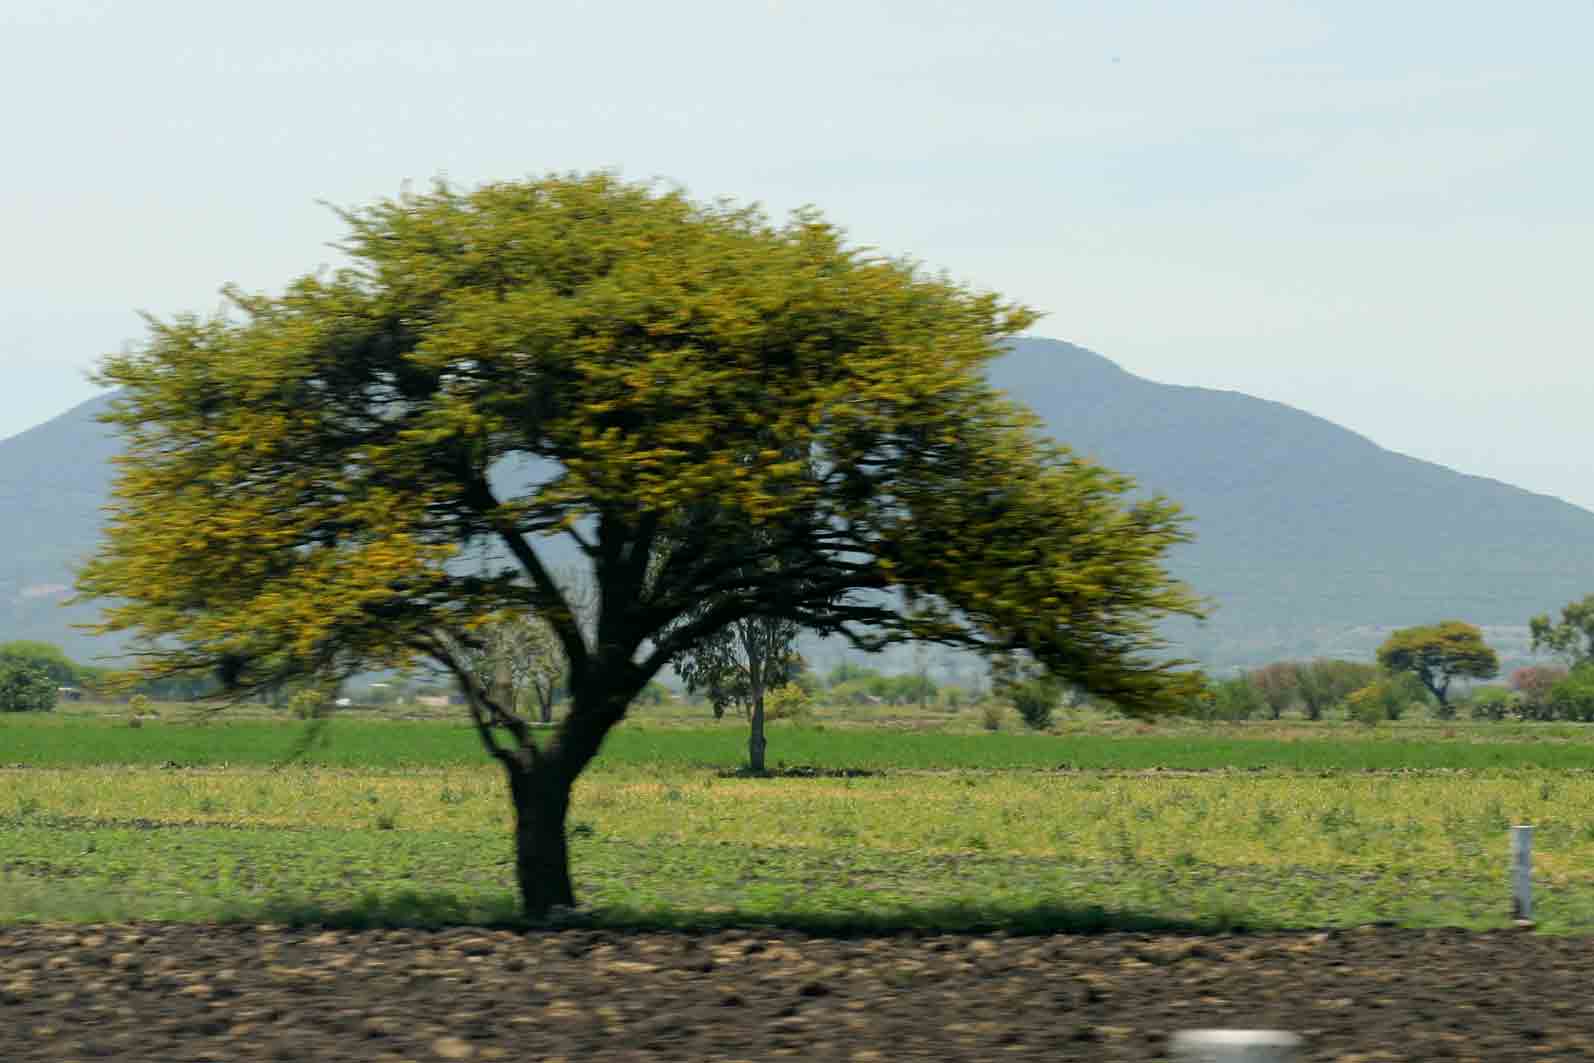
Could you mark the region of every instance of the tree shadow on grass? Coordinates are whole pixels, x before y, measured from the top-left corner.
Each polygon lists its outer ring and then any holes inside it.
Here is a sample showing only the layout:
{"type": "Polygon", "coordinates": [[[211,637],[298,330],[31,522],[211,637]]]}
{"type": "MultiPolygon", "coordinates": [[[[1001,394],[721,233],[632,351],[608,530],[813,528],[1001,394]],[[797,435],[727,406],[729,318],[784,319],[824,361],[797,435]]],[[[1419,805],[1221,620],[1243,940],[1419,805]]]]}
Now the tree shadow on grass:
{"type": "Polygon", "coordinates": [[[818,768],[811,766],[776,766],[757,773],[745,766],[734,768],[723,768],[716,773],[720,779],[842,779],[879,777],[887,773],[878,770],[841,768],[833,769],[818,768]]]}
{"type": "Polygon", "coordinates": [[[1197,935],[1240,933],[1271,928],[1233,913],[1184,918],[1094,906],[1035,905],[1018,907],[961,903],[866,912],[838,911],[639,909],[624,907],[582,908],[557,912],[545,921],[523,919],[512,895],[464,898],[445,892],[402,892],[388,895],[369,895],[353,902],[331,903],[282,897],[226,913],[221,921],[263,923],[345,930],[483,928],[521,931],[596,930],[641,933],[674,932],[701,934],[735,930],[786,931],[827,938],[954,934],[1002,934],[1017,936],[1069,934],[1143,933],[1197,935]]]}

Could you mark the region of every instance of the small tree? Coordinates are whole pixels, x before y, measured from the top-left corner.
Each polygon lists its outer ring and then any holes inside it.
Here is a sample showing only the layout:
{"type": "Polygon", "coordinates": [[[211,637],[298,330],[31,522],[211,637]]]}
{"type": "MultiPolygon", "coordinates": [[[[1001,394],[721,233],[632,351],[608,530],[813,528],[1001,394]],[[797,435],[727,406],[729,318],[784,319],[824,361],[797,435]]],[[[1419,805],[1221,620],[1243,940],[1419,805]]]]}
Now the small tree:
{"type": "Polygon", "coordinates": [[[1588,595],[1578,601],[1570,603],[1562,608],[1560,622],[1553,622],[1547,613],[1530,619],[1531,647],[1533,652],[1548,652],[1561,656],[1569,668],[1594,659],[1594,595],[1588,595]]]}
{"type": "Polygon", "coordinates": [[[58,685],[45,669],[35,664],[14,661],[0,661],[0,712],[50,711],[54,709],[58,696],[58,685]]]}
{"type": "Polygon", "coordinates": [[[1271,719],[1276,720],[1300,698],[1300,686],[1298,676],[1300,666],[1289,662],[1277,662],[1249,672],[1245,677],[1260,697],[1271,719]]]}
{"type": "Polygon", "coordinates": [[[675,669],[689,691],[707,696],[717,718],[723,716],[727,708],[737,706],[743,711],[749,721],[748,770],[759,774],[766,770],[766,692],[787,682],[798,666],[799,657],[794,647],[799,628],[795,623],[777,618],[751,617],[736,621],[703,640],[675,661],[675,669]]]}
{"type": "Polygon", "coordinates": [[[549,724],[553,719],[553,707],[568,671],[565,658],[554,630],[542,619],[531,613],[507,613],[493,618],[479,628],[475,638],[463,643],[459,649],[460,657],[483,688],[494,690],[495,697],[508,705],[519,706],[529,701],[536,709],[540,723],[549,724]]]}
{"type": "Polygon", "coordinates": [[[1346,701],[1351,693],[1376,681],[1380,674],[1380,668],[1369,663],[1332,659],[1319,659],[1293,665],[1298,696],[1310,720],[1321,720],[1330,709],[1346,701]]]}
{"type": "Polygon", "coordinates": [[[1511,690],[1518,694],[1523,715],[1532,720],[1545,720],[1555,718],[1550,698],[1553,689],[1568,676],[1568,668],[1550,665],[1520,667],[1510,674],[1509,683],[1511,690]]]}
{"type": "Polygon", "coordinates": [[[1272,719],[1279,719],[1278,701],[1268,697],[1266,687],[1259,688],[1254,679],[1256,672],[1249,676],[1232,677],[1212,685],[1209,706],[1207,710],[1208,718],[1216,720],[1235,721],[1248,720],[1265,713],[1272,719]]]}
{"type": "MultiPolygon", "coordinates": [[[[792,617],[773,612],[750,614],[729,623],[682,650],[672,662],[689,692],[706,694],[718,719],[730,705],[740,706],[749,722],[748,767],[755,775],[766,771],[766,692],[792,680],[804,666],[795,646],[801,627],[792,617]]],[[[766,579],[790,582],[793,597],[812,596],[815,592],[801,556],[782,549],[774,530],[761,528],[741,532],[751,549],[748,561],[726,574],[729,582],[746,582],[766,579]]],[[[657,565],[661,570],[674,550],[689,550],[694,537],[727,533],[737,521],[721,507],[709,504],[696,507],[665,542],[657,565]]],[[[817,483],[817,471],[802,446],[781,443],[774,433],[755,437],[747,453],[731,458],[735,464],[750,464],[758,453],[778,457],[796,472],[791,488],[797,491],[817,483]]],[[[691,626],[724,605],[725,595],[707,595],[695,608],[682,614],[676,626],[691,626]]]]}
{"type": "Polygon", "coordinates": [[[1025,725],[1035,730],[1044,730],[1052,725],[1054,713],[1067,692],[1066,686],[1029,659],[1010,656],[994,660],[990,671],[993,693],[1011,703],[1025,725]]]}
{"type": "Polygon", "coordinates": [[[1442,712],[1449,709],[1448,694],[1452,681],[1457,678],[1489,679],[1499,675],[1498,655],[1483,641],[1480,629],[1464,622],[1452,620],[1433,625],[1412,627],[1394,631],[1376,652],[1380,665],[1393,672],[1412,673],[1438,701],[1442,712]]]}

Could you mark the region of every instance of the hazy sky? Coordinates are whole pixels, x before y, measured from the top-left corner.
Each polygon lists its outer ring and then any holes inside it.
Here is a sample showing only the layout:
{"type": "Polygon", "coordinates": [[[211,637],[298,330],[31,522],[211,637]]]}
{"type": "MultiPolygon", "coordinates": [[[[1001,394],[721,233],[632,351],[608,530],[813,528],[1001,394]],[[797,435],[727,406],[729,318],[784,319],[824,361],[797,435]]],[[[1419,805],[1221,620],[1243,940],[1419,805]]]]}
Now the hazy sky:
{"type": "Polygon", "coordinates": [[[862,242],[919,259],[1048,312],[1037,332],[1087,345],[1150,379],[1244,390],[1324,415],[1395,449],[1594,507],[1594,269],[1593,3],[1571,2],[1077,3],[1043,0],[767,0],[511,3],[301,0],[245,5],[154,0],[4,0],[0,5],[0,163],[0,437],[45,420],[93,393],[82,371],[142,330],[135,311],[212,310],[223,282],[274,290],[296,274],[333,261],[340,224],[318,201],[353,206],[444,174],[457,184],[598,167],[682,182],[693,195],[761,201],[776,213],[813,202],[862,242]]]}

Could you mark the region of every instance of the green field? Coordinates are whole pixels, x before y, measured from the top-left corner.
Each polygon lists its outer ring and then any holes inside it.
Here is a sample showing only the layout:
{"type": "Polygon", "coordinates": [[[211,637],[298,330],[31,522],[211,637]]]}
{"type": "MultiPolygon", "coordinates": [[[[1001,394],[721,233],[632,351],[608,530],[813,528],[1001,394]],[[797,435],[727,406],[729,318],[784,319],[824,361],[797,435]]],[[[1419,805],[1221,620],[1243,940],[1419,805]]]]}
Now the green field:
{"type": "MultiPolygon", "coordinates": [[[[856,728],[775,726],[771,731],[770,766],[824,771],[1065,770],[1242,770],[1345,771],[1550,769],[1594,771],[1594,736],[1565,726],[1507,730],[1501,727],[1419,728],[1363,733],[1344,728],[1232,728],[1224,733],[1185,728],[1160,733],[968,734],[856,728]]],[[[478,766],[486,761],[474,731],[462,722],[332,719],[312,739],[304,724],[266,721],[158,722],[135,730],[114,719],[0,718],[0,765],[79,766],[113,763],[194,767],[212,765],[271,766],[295,759],[318,766],[381,769],[478,766]]],[[[623,726],[610,737],[601,756],[602,766],[649,765],[664,769],[733,768],[745,760],[745,728],[727,722],[710,728],[623,726]]]]}
{"type": "MultiPolygon", "coordinates": [[[[608,925],[702,925],[755,922],[833,929],[923,926],[1025,930],[1088,926],[1328,926],[1388,921],[1414,926],[1507,924],[1506,826],[1536,823],[1539,926],[1554,933],[1594,931],[1594,772],[1594,744],[1575,729],[1433,729],[1386,734],[1303,727],[1046,735],[924,734],[848,728],[774,730],[771,757],[791,769],[771,779],[737,776],[745,732],[729,723],[713,729],[623,727],[577,789],[572,816],[575,873],[587,920],[608,925]]],[[[4,721],[0,777],[0,919],[222,918],[335,922],[503,921],[513,915],[509,811],[501,780],[464,726],[335,719],[301,761],[282,766],[307,735],[302,725],[260,721],[146,725],[63,719],[4,721]]]]}

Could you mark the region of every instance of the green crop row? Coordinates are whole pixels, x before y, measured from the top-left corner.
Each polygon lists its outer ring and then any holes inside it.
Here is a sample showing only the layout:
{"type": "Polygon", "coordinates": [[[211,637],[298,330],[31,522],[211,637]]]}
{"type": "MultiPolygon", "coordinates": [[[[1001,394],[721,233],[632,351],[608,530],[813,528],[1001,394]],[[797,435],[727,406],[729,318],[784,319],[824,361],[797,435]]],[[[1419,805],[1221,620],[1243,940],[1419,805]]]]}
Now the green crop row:
{"type": "MultiPolygon", "coordinates": [[[[1409,738],[1373,736],[1239,737],[1228,734],[959,734],[778,726],[771,731],[770,764],[776,769],[839,772],[910,770],[1284,770],[1314,772],[1421,770],[1594,770],[1594,742],[1549,735],[1545,741],[1479,739],[1472,730],[1448,739],[1426,731],[1409,738]]],[[[208,724],[155,722],[136,728],[110,720],[6,720],[0,723],[0,765],[26,766],[157,765],[273,765],[295,759],[321,766],[379,769],[470,766],[486,762],[475,733],[462,723],[333,719],[314,732],[298,722],[230,721],[220,717],[208,724]]],[[[733,726],[693,729],[631,725],[613,733],[600,758],[603,763],[733,769],[745,760],[745,731],[733,726]]]]}

